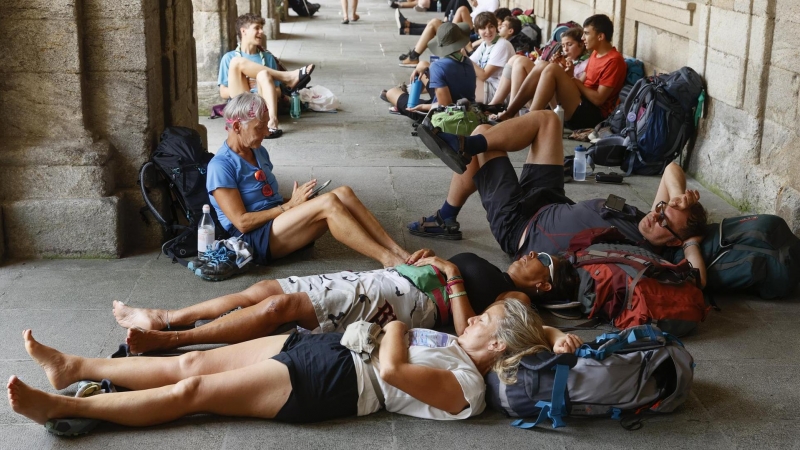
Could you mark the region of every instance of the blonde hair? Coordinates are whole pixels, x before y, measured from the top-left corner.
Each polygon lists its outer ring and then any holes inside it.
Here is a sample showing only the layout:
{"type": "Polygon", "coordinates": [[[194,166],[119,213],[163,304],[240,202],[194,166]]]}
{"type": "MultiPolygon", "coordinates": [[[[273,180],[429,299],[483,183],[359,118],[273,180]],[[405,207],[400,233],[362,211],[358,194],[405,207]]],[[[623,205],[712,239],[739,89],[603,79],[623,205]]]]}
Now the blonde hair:
{"type": "Polygon", "coordinates": [[[551,351],[544,332],[542,319],[532,308],[513,298],[507,298],[496,303],[502,303],[504,308],[504,317],[499,321],[495,337],[506,345],[506,349],[499,357],[495,363],[493,369],[502,383],[507,384],[512,384],[516,382],[519,362],[525,356],[544,351],[551,351]]]}

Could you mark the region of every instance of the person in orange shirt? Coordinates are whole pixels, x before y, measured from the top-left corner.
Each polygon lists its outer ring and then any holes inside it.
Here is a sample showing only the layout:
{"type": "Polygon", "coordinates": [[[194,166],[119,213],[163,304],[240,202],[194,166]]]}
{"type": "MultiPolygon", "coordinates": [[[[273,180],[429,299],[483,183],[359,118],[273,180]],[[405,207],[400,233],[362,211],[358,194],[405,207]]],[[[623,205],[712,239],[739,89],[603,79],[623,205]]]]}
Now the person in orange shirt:
{"type": "MultiPolygon", "coordinates": [[[[531,110],[541,110],[545,108],[554,95],[564,110],[565,125],[572,129],[591,128],[603,120],[612,112],[618,101],[618,96],[624,84],[627,68],[624,58],[611,43],[613,35],[613,24],[607,15],[590,16],[584,23],[583,41],[588,51],[592,52],[586,70],[586,76],[584,81],[573,77],[573,67],[568,67],[566,71],[561,66],[551,64],[542,71],[531,105],[531,110]]],[[[515,117],[525,100],[519,95],[514,98],[506,111],[497,116],[499,121],[515,117]]]]}

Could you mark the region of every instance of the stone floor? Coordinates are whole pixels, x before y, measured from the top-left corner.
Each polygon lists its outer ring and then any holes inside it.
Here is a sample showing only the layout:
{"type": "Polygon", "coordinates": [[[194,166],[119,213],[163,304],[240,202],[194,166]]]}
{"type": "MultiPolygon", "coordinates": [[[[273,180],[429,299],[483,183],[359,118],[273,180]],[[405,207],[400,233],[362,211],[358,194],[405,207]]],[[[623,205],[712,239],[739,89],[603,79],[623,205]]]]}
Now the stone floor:
{"type": "MultiPolygon", "coordinates": [[[[382,412],[368,417],[301,426],[256,420],[195,416],[167,425],[140,430],[104,425],[86,437],[64,440],[47,434],[43,428],[12,412],[5,402],[0,402],[0,448],[193,448],[456,448],[627,448],[642,447],[679,448],[798,448],[800,353],[792,343],[798,336],[795,320],[800,310],[797,298],[766,302],[749,296],[728,295],[717,298],[722,310],[713,313],[685,343],[697,362],[695,385],[687,404],[675,414],[650,418],[641,430],[629,433],[612,420],[568,420],[568,429],[523,431],[509,427],[510,420],[491,410],[465,422],[439,423],[382,412]]],[[[408,119],[387,114],[388,105],[378,98],[379,91],[407,79],[410,71],[397,66],[397,55],[412,46],[414,38],[398,36],[391,11],[383,1],[362,0],[360,22],[341,26],[338,2],[326,1],[319,15],[311,19],[292,18],[281,26],[281,39],[270,42],[268,47],[291,68],[311,61],[317,64],[312,83],[327,86],[342,100],[338,114],[306,113],[297,121],[284,118],[285,137],[266,142],[286,195],[293,180],[333,179],[333,186],[350,184],[396,240],[408,249],[430,246],[445,257],[464,251],[476,252],[502,267],[510,262],[491,237],[478,199],[470,199],[460,216],[465,239],[459,242],[437,242],[409,236],[403,225],[441,206],[451,173],[412,135],[408,119]]],[[[115,260],[44,260],[5,263],[0,273],[0,343],[0,374],[16,374],[35,387],[51,390],[41,370],[26,355],[20,335],[23,328],[33,328],[38,339],[69,353],[105,358],[124,340],[125,330],[117,326],[110,312],[112,298],[145,307],[176,308],[244,288],[259,279],[350,269],[378,268],[377,264],[349,250],[326,236],[312,250],[221,283],[206,283],[152,251],[115,260]]],[[[599,186],[593,183],[568,184],[567,193],[576,201],[614,193],[643,209],[651,203],[658,179],[635,176],[622,186],[599,186]]],[[[733,208],[692,180],[690,186],[701,190],[703,201],[715,219],[737,213],[733,208]]],[[[224,136],[221,120],[203,120],[209,131],[210,148],[218,148],[224,136]]],[[[424,21],[435,15],[411,12],[409,18],[424,21]]],[[[518,167],[524,159],[523,152],[512,156],[518,167]]],[[[62,393],[74,394],[74,386],[62,393]]]]}

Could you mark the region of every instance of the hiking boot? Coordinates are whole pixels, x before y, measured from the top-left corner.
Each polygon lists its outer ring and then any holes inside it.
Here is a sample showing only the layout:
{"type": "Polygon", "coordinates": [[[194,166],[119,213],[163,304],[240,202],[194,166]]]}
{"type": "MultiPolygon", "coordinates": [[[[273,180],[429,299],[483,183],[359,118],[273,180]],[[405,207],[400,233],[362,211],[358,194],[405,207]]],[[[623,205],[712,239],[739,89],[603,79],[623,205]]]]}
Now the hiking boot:
{"type": "Polygon", "coordinates": [[[471,160],[473,156],[465,154],[464,149],[464,136],[442,133],[441,129],[432,127],[427,119],[417,127],[418,135],[424,144],[450,168],[458,174],[463,174],[471,160]],[[456,143],[457,149],[450,145],[447,141],[451,141],[456,143]]]}

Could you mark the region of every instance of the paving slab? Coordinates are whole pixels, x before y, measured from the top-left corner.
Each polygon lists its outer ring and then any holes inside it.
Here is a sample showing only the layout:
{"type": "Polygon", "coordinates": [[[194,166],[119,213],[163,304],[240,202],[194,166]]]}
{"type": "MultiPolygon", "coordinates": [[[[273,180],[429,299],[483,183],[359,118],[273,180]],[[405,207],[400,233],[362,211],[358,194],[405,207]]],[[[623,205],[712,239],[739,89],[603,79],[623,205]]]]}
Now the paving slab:
{"type": "MultiPolygon", "coordinates": [[[[618,422],[600,419],[570,420],[566,429],[523,431],[509,427],[510,420],[490,410],[473,419],[457,422],[433,422],[382,412],[370,416],[309,425],[290,425],[260,420],[195,416],[166,425],[139,430],[104,424],[89,436],[68,440],[49,436],[42,428],[13,413],[6,402],[0,402],[0,449],[121,448],[227,449],[240,448],[428,448],[451,449],[479,448],[604,449],[658,447],[667,448],[800,448],[796,433],[800,420],[797,412],[800,353],[796,345],[800,297],[767,301],[743,294],[715,295],[720,310],[712,312],[695,334],[683,340],[697,363],[694,389],[685,405],[672,415],[648,416],[641,431],[625,431],[618,422]]],[[[338,114],[305,113],[298,119],[280,117],[285,136],[264,142],[271,155],[283,195],[290,196],[293,181],[333,179],[330,189],[349,184],[394,240],[410,250],[428,246],[444,257],[471,251],[504,269],[511,262],[491,236],[479,197],[469,198],[459,217],[465,239],[454,242],[425,239],[408,234],[406,224],[434,212],[443,203],[452,173],[411,134],[410,119],[388,114],[388,105],[378,98],[380,91],[408,80],[411,70],[397,66],[397,56],[411,48],[417,38],[398,35],[393,12],[384,1],[361,0],[358,22],[343,26],[338,2],[326,2],[314,19],[293,17],[281,25],[281,39],[268,42],[268,47],[291,69],[312,62],[317,64],[311,83],[328,87],[342,102],[338,114]]],[[[111,313],[111,300],[118,299],[140,307],[179,308],[243,289],[260,280],[338,271],[376,269],[380,265],[348,249],[327,233],[310,248],[225,282],[203,282],[184,268],[149,250],[114,260],[52,260],[10,261],[0,268],[0,374],[15,374],[37,387],[53,392],[40,368],[25,354],[20,331],[30,327],[41,341],[65,351],[91,357],[106,357],[123,342],[127,331],[117,326],[111,313]]],[[[566,184],[567,194],[576,201],[616,194],[639,208],[649,208],[659,182],[658,177],[630,177],[621,185],[601,185],[591,182],[566,184]]],[[[713,221],[740,213],[692,179],[688,186],[698,189],[713,221]]],[[[200,118],[208,130],[209,149],[216,152],[225,138],[224,121],[200,118]]],[[[403,10],[408,19],[424,23],[437,14],[403,10]]],[[[525,151],[511,154],[512,165],[520,172],[526,156],[525,151]]],[[[544,321],[557,325],[571,324],[543,312],[544,321]]],[[[579,143],[565,140],[565,155],[579,143]]],[[[598,333],[583,330],[579,334],[587,340],[598,333]]],[[[74,385],[60,393],[74,395],[74,385]]]]}

